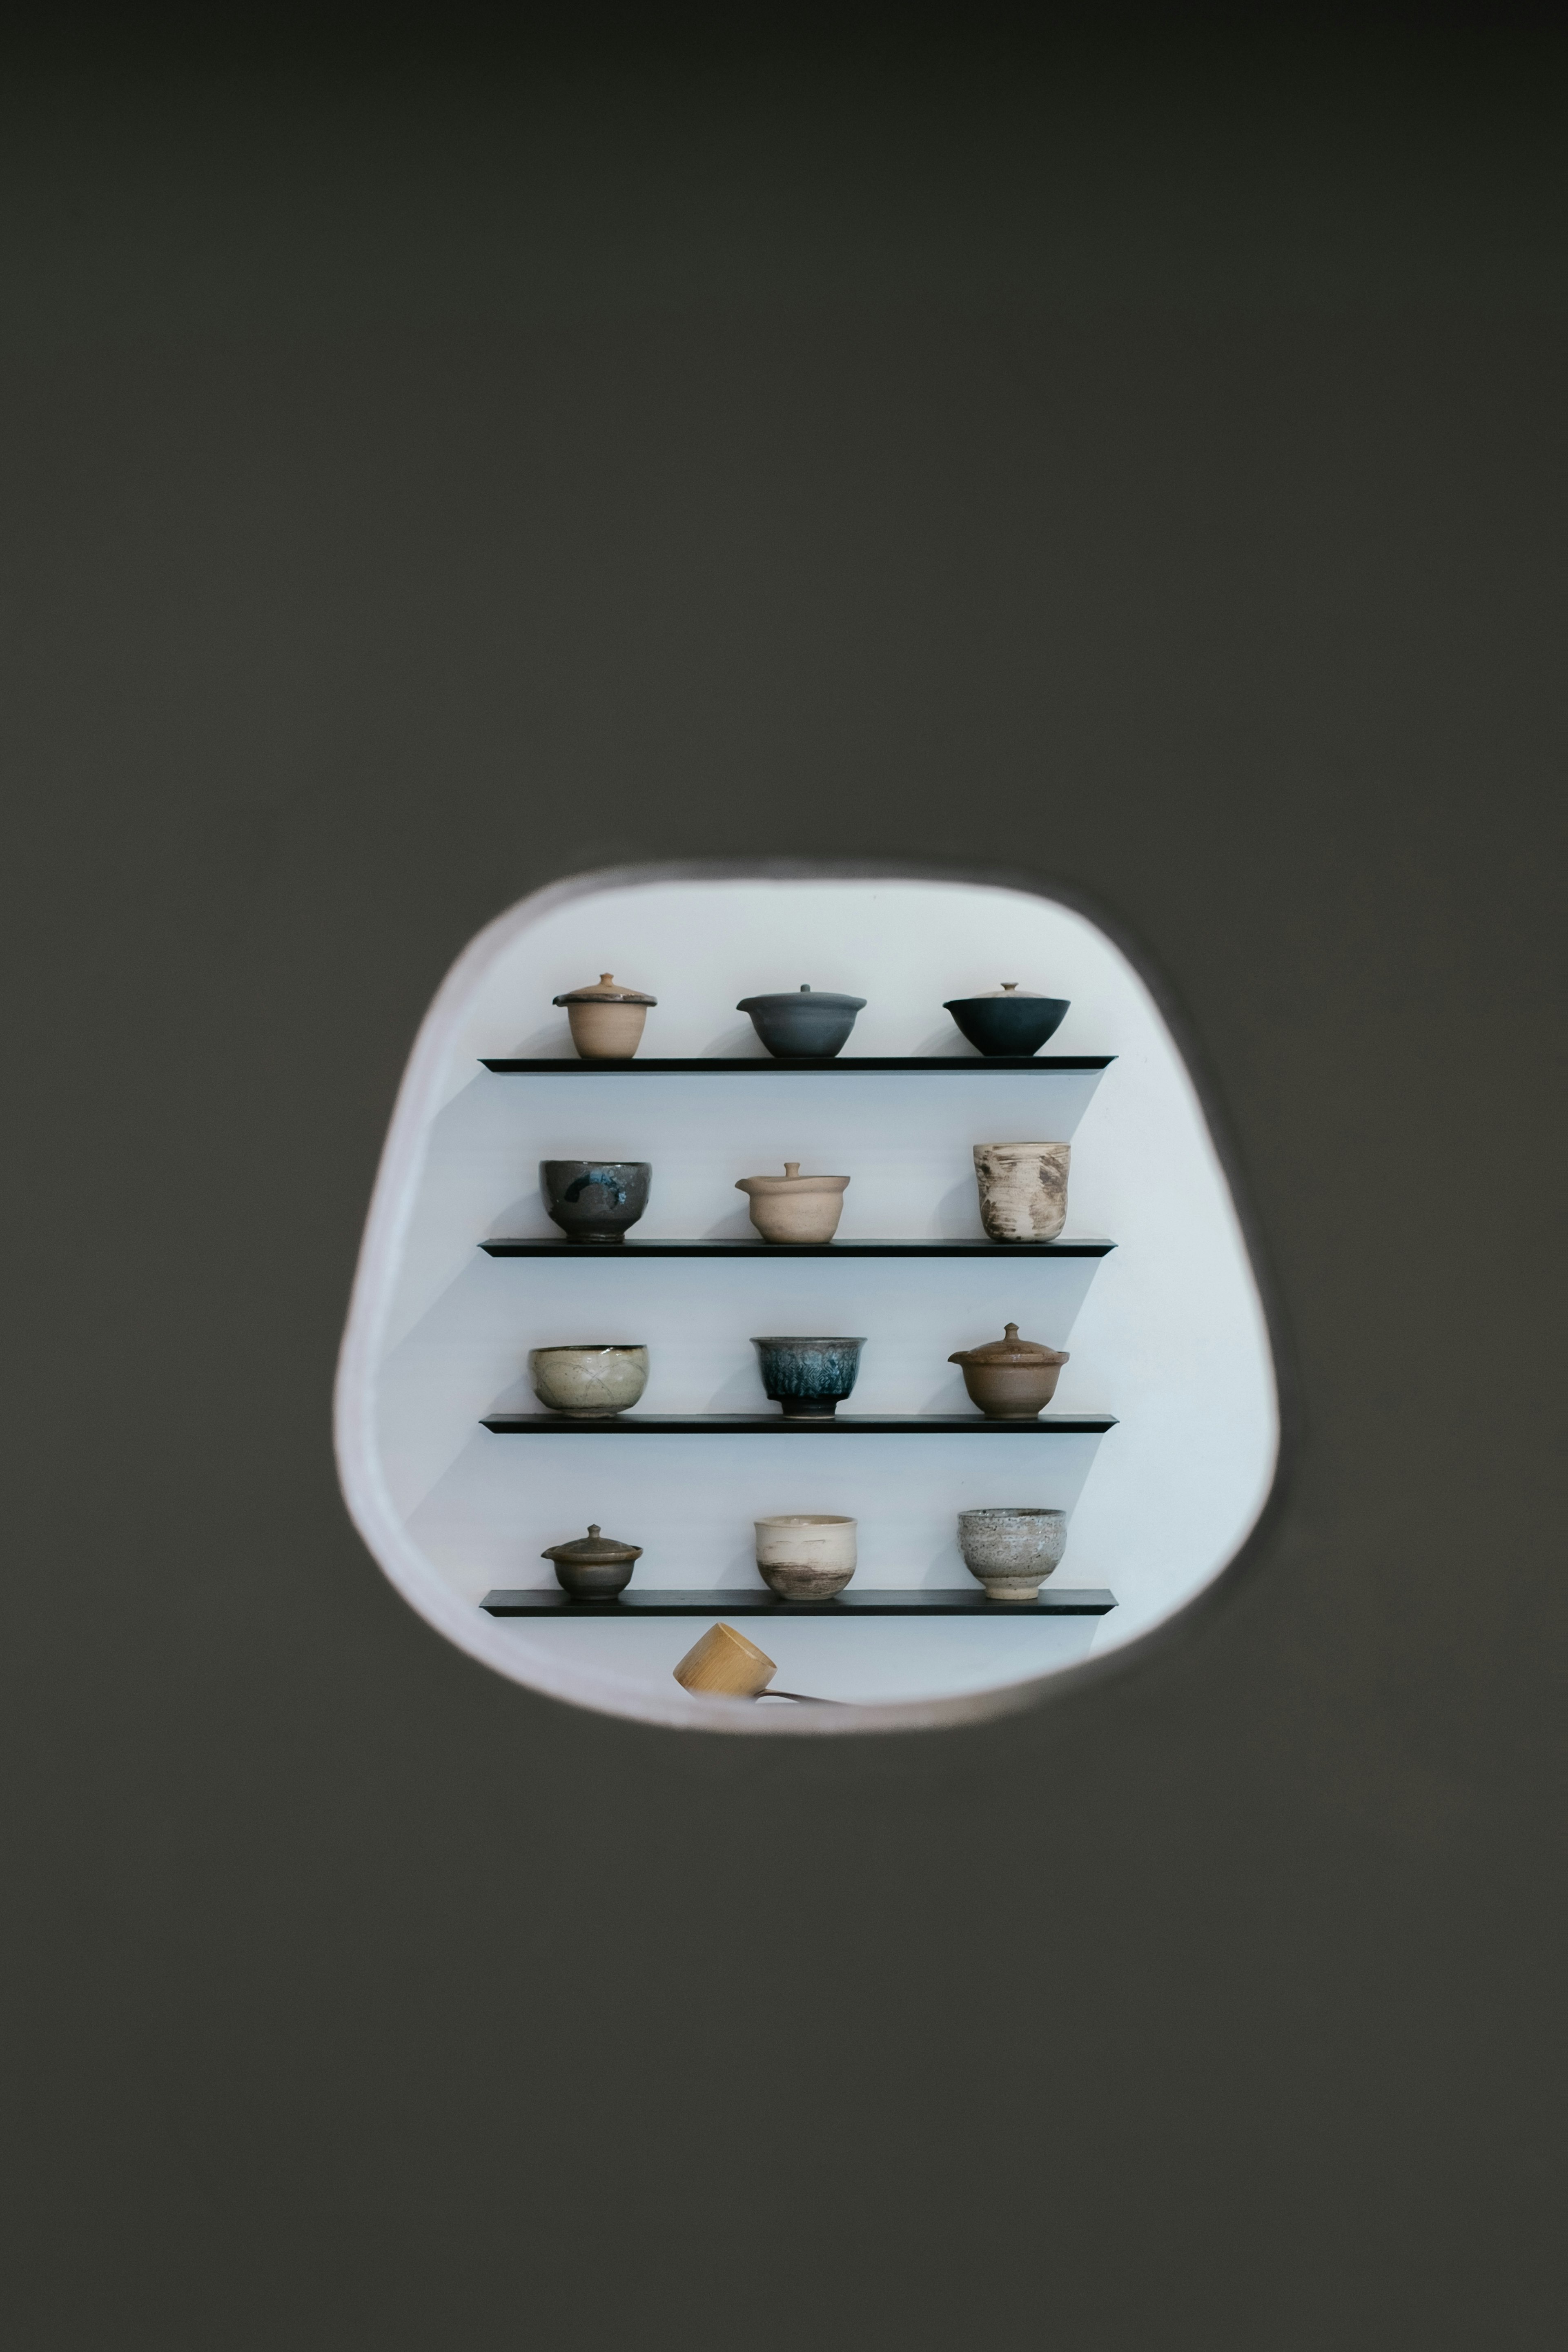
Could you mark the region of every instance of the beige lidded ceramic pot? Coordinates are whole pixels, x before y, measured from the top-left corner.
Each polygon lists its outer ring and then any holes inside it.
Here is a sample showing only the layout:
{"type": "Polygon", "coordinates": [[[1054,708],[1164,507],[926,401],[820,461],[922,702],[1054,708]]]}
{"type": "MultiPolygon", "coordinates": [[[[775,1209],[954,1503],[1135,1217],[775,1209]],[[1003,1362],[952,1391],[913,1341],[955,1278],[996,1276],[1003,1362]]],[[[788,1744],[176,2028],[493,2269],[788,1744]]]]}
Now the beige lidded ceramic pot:
{"type": "Polygon", "coordinates": [[[647,1008],[658,1003],[654,997],[616,984],[613,973],[602,973],[598,983],[557,995],[552,1003],[566,1007],[573,1041],[580,1057],[586,1060],[621,1060],[633,1058],[642,1037],[647,1008]]]}
{"type": "Polygon", "coordinates": [[[994,1242],[1047,1242],[1058,1238],[1066,1222],[1070,1145],[1058,1141],[979,1143],[973,1148],[982,1221],[987,1236],[994,1242]]]}
{"type": "Polygon", "coordinates": [[[1020,1339],[1016,1323],[1007,1323],[1004,1339],[973,1349],[956,1351],[947,1360],[961,1366],[968,1395],[987,1418],[1034,1419],[1054,1397],[1062,1366],[1069,1360],[1067,1352],[1020,1339]]]}
{"type": "Polygon", "coordinates": [[[623,1412],[637,1402],[646,1388],[649,1369],[648,1348],[640,1342],[542,1347],[530,1351],[529,1373],[538,1397],[549,1410],[575,1417],[605,1417],[623,1412]]]}
{"type": "Polygon", "coordinates": [[[848,1176],[801,1176],[799,1162],[785,1162],[784,1177],[753,1176],[737,1180],[736,1188],[749,1196],[751,1222],[765,1242],[782,1244],[819,1244],[830,1241],[837,1228],[848,1176]]]}
{"type": "Polygon", "coordinates": [[[857,1520],[838,1515],[798,1514],[771,1517],[755,1521],[755,1556],[759,1570],[770,1589],[785,1600],[825,1599],[837,1594],[851,1581],[857,1564],[857,1520]]]}

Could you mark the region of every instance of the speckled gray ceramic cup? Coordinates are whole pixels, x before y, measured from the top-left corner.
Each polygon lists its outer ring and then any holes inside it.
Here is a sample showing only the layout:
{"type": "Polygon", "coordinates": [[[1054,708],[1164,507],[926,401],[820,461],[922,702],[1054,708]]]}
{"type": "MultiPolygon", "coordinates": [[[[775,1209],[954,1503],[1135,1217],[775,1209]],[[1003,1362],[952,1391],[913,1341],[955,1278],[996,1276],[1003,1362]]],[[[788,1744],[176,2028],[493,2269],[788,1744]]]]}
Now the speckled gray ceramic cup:
{"type": "Polygon", "coordinates": [[[959,1546],[966,1565],[993,1600],[1035,1600],[1040,1585],[1064,1557],[1067,1537],[1067,1517],[1061,1509],[1038,1507],[999,1507],[967,1510],[958,1514],[959,1546]]]}

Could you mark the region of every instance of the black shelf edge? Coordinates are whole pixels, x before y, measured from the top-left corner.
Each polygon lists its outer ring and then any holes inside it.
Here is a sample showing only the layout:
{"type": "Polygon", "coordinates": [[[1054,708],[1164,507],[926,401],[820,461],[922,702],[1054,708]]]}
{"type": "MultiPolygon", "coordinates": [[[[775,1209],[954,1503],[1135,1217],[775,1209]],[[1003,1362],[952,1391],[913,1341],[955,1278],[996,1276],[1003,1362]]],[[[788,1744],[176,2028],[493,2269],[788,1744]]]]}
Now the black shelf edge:
{"type": "Polygon", "coordinates": [[[626,1619],[629,1617],[846,1617],[858,1615],[1017,1616],[1097,1615],[1109,1613],[1117,1605],[1113,1593],[1104,1589],[1043,1590],[1033,1601],[994,1601],[981,1589],[940,1588],[847,1591],[828,1600],[785,1601],[764,1588],[714,1588],[700,1591],[633,1588],[608,1602],[573,1601],[563,1591],[550,1589],[491,1590],[478,1605],[495,1617],[626,1619]]]}
{"type": "Polygon", "coordinates": [[[479,1057],[483,1066],[494,1073],[598,1076],[716,1074],[726,1075],[856,1074],[931,1072],[946,1075],[1029,1071],[1098,1071],[1108,1067],[1116,1055],[1037,1055],[1030,1057],[886,1056],[783,1059],[747,1057],[638,1058],[621,1062],[589,1062],[563,1057],[479,1057]]]}
{"type": "Polygon", "coordinates": [[[994,1420],[979,1415],[838,1416],[818,1419],[787,1418],[781,1414],[654,1415],[631,1413],[593,1418],[536,1412],[495,1414],[482,1417],[482,1426],[498,1434],[762,1434],[796,1436],[890,1434],[920,1436],[939,1434],[1035,1435],[1106,1433],[1117,1425],[1115,1417],[1105,1415],[1044,1415],[1035,1419],[994,1420]]]}
{"type": "Polygon", "coordinates": [[[847,1241],[783,1244],[746,1239],[628,1241],[619,1244],[574,1244],[562,1238],[522,1238],[488,1237],[478,1245],[492,1257],[602,1259],[719,1257],[925,1257],[978,1258],[1028,1257],[1100,1258],[1110,1254],[1118,1244],[1106,1239],[1071,1239],[1043,1243],[998,1243],[982,1239],[847,1241]]]}

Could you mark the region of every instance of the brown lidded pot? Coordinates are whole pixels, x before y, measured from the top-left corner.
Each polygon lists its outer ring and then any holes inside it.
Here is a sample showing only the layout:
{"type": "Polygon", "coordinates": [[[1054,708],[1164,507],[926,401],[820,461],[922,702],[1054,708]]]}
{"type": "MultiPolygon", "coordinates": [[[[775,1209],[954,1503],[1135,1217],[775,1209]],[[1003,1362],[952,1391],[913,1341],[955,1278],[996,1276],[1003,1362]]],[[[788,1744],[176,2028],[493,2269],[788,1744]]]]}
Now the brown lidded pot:
{"type": "Polygon", "coordinates": [[[571,1599],[582,1601],[614,1601],[631,1580],[635,1564],[643,1549],[604,1537],[598,1525],[591,1524],[584,1538],[546,1549],[541,1556],[553,1562],[558,1581],[571,1599]]]}
{"type": "Polygon", "coordinates": [[[613,973],[602,973],[598,983],[554,996],[553,1004],[566,1007],[573,1041],[580,1057],[590,1061],[632,1059],[641,1040],[647,1008],[658,1003],[656,998],[616,983],[613,973]]]}
{"type": "Polygon", "coordinates": [[[1034,1418],[1054,1398],[1061,1367],[1069,1360],[1067,1352],[1019,1339],[1017,1325],[1007,1323],[1004,1339],[973,1349],[954,1352],[948,1360],[960,1366],[971,1401],[989,1418],[1034,1418]]]}

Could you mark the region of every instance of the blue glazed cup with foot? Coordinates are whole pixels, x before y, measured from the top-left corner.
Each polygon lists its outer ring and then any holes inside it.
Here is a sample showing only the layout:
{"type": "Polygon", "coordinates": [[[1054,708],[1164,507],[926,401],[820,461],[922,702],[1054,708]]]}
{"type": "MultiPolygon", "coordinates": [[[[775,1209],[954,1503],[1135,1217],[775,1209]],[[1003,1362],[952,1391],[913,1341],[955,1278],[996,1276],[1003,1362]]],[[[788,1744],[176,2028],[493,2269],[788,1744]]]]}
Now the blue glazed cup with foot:
{"type": "Polygon", "coordinates": [[[765,1393],[779,1403],[785,1418],[825,1419],[833,1417],[838,1403],[852,1392],[858,1374],[864,1338],[772,1336],[752,1338],[765,1393]]]}

